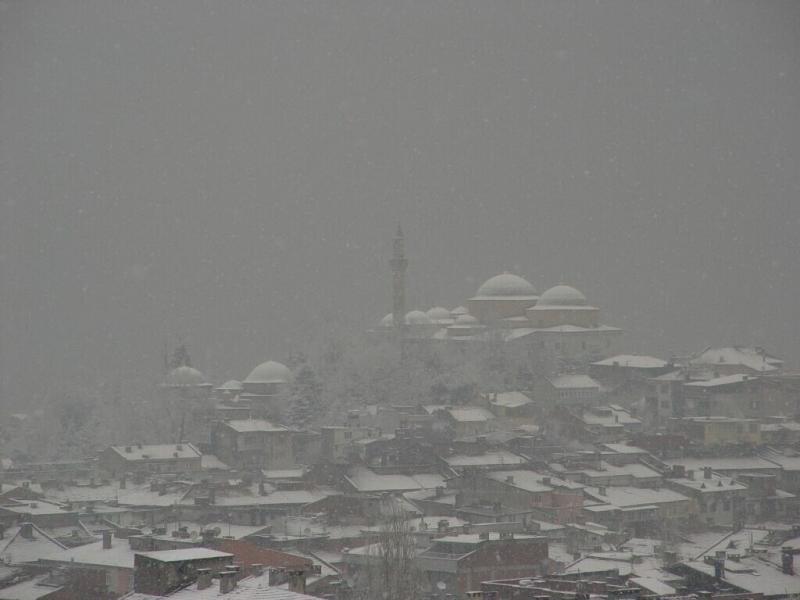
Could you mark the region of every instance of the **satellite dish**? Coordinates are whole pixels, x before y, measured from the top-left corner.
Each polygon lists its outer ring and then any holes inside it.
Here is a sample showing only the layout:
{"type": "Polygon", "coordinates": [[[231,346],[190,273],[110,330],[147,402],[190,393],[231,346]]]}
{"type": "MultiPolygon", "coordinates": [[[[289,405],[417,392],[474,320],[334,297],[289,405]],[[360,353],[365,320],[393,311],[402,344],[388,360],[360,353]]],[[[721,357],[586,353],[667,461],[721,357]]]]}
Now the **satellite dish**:
{"type": "Polygon", "coordinates": [[[446,583],[443,581],[439,581],[436,585],[436,586],[439,590],[444,591],[447,587],[446,583]]]}

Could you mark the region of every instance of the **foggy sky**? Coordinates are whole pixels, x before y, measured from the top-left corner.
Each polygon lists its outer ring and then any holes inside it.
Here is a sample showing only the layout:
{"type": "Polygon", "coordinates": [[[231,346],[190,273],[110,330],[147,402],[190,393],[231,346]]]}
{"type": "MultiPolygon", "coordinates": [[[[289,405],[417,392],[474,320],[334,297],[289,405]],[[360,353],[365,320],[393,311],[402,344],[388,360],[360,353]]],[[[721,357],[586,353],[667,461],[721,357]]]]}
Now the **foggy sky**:
{"type": "Polygon", "coordinates": [[[388,263],[392,233],[400,221],[407,234],[410,309],[461,305],[486,278],[508,269],[528,278],[540,291],[562,281],[579,287],[601,311],[602,321],[625,328],[628,350],[665,354],[699,350],[710,344],[761,344],[795,362],[800,352],[800,241],[800,5],[795,1],[436,2],[395,0],[352,2],[11,0],[0,2],[0,373],[4,402],[22,405],[44,391],[105,377],[159,377],[163,344],[184,336],[198,366],[215,379],[244,378],[254,365],[269,358],[281,360],[316,331],[339,322],[366,329],[391,310],[388,263]]]}

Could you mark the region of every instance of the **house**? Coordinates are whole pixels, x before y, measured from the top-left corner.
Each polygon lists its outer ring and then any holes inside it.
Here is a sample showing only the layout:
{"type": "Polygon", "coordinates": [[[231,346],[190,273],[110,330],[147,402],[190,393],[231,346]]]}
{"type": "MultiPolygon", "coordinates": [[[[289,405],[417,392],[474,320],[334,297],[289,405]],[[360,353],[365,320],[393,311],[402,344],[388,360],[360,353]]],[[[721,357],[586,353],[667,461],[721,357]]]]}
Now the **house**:
{"type": "Polygon", "coordinates": [[[264,419],[243,419],[216,423],[212,433],[212,445],[216,456],[225,463],[242,467],[271,468],[289,468],[295,465],[292,442],[294,432],[286,427],[264,419]]]}
{"type": "Polygon", "coordinates": [[[665,485],[692,500],[691,513],[698,523],[712,527],[716,526],[735,527],[744,522],[745,512],[745,503],[748,487],[729,476],[725,477],[713,473],[710,467],[705,467],[701,474],[695,475],[696,471],[679,468],[672,473],[678,476],[665,479],[665,485]]]}
{"type": "Polygon", "coordinates": [[[453,435],[456,438],[474,437],[488,432],[491,428],[492,422],[495,418],[494,414],[487,409],[480,407],[467,406],[463,407],[456,407],[450,408],[443,412],[446,421],[452,429],[453,435]]]}
{"type": "Polygon", "coordinates": [[[454,594],[456,598],[463,598],[468,590],[479,589],[482,581],[542,575],[551,571],[548,555],[548,543],[547,538],[510,533],[485,532],[480,533],[447,536],[436,539],[431,546],[417,556],[417,563],[423,574],[424,586],[429,590],[454,594]]]}
{"type": "Polygon", "coordinates": [[[590,437],[598,442],[611,442],[620,441],[630,435],[641,431],[642,425],[640,420],[631,416],[629,411],[617,405],[591,407],[582,411],[580,420],[584,429],[590,437]]]}
{"type": "Polygon", "coordinates": [[[752,419],[745,419],[720,416],[707,416],[705,417],[685,417],[681,419],[670,419],[668,425],[671,432],[684,436],[691,442],[706,447],[711,447],[729,444],[743,444],[758,445],[761,440],[760,424],[752,419]]]}
{"type": "Polygon", "coordinates": [[[755,347],[748,347],[732,346],[706,349],[690,360],[690,366],[712,370],[720,375],[777,373],[781,371],[784,361],[777,357],[769,354],[763,348],[755,347]]]}
{"type": "Polygon", "coordinates": [[[202,453],[192,444],[184,442],[176,444],[167,444],[147,445],[137,444],[122,446],[111,446],[99,454],[99,462],[101,469],[113,477],[121,477],[128,473],[142,472],[147,473],[182,473],[202,470],[202,453]]]}
{"type": "Polygon", "coordinates": [[[584,487],[587,500],[583,510],[587,520],[599,523],[617,531],[629,530],[635,535],[644,535],[670,528],[688,519],[691,503],[689,498],[675,491],[665,488],[654,489],[623,486],[603,487],[584,487]]]}
{"type": "Polygon", "coordinates": [[[565,407],[587,407],[597,405],[601,399],[601,384],[586,374],[566,374],[546,379],[545,397],[549,399],[550,406],[565,407]]]}
{"type": "Polygon", "coordinates": [[[684,414],[688,416],[725,416],[737,418],[759,417],[765,414],[779,414],[783,406],[774,406],[767,395],[765,387],[760,377],[746,374],[731,374],[703,380],[686,382],[683,387],[684,395],[684,414]]]}
{"type": "Polygon", "coordinates": [[[583,486],[566,480],[529,470],[516,469],[473,473],[453,482],[453,486],[458,487],[462,503],[467,504],[481,503],[486,504],[498,504],[506,508],[508,512],[523,514],[561,524],[580,518],[583,502],[583,486]]]}
{"type": "Polygon", "coordinates": [[[321,452],[324,460],[338,464],[348,464],[352,456],[360,451],[353,443],[362,440],[381,439],[381,432],[377,428],[350,424],[346,426],[325,426],[321,428],[321,452]]]}
{"type": "Polygon", "coordinates": [[[533,416],[533,410],[534,404],[530,397],[523,393],[518,391],[512,391],[487,394],[484,397],[487,403],[487,407],[497,418],[518,419],[526,420],[533,416]]]}
{"type": "Polygon", "coordinates": [[[198,571],[203,568],[215,572],[226,572],[233,559],[233,554],[210,549],[197,547],[191,548],[140,553],[135,553],[134,566],[135,571],[134,586],[134,591],[149,594],[163,596],[184,587],[198,579],[198,571]]]}

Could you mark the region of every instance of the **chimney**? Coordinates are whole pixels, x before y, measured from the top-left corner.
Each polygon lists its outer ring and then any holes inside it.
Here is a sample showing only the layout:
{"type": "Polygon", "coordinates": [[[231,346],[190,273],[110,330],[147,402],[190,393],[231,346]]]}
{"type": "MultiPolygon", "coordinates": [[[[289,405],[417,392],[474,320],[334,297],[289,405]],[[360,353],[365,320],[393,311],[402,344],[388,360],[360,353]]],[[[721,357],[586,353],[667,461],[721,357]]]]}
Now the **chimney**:
{"type": "Polygon", "coordinates": [[[440,533],[445,533],[447,530],[449,526],[449,521],[446,519],[442,519],[437,522],[437,531],[440,533]]]}
{"type": "Polygon", "coordinates": [[[127,453],[131,453],[132,451],[132,447],[130,446],[125,446],[125,452],[127,453]]]}
{"type": "Polygon", "coordinates": [[[120,478],[119,485],[119,489],[123,490],[126,489],[126,479],[124,476],[120,478]]]}
{"type": "Polygon", "coordinates": [[[21,523],[20,530],[20,534],[23,538],[28,539],[33,539],[33,524],[29,522],[21,523]]]}
{"type": "Polygon", "coordinates": [[[236,586],[237,571],[222,571],[219,573],[220,581],[220,594],[226,594],[231,592],[236,586]]]}
{"type": "Polygon", "coordinates": [[[280,568],[270,568],[268,575],[268,586],[272,587],[277,586],[282,584],[284,580],[284,569],[280,568]]]}
{"type": "Polygon", "coordinates": [[[514,484],[514,479],[513,475],[507,475],[505,479],[506,483],[510,484],[514,484]]]}
{"type": "Polygon", "coordinates": [[[606,493],[607,491],[605,486],[598,486],[598,495],[602,496],[606,496],[606,493]]]}
{"type": "Polygon", "coordinates": [[[288,588],[290,592],[301,594],[305,594],[306,588],[306,574],[304,570],[292,570],[288,572],[288,588]]]}
{"type": "Polygon", "coordinates": [[[703,468],[703,473],[704,479],[711,479],[712,471],[711,467],[707,466],[703,468]]]}
{"type": "Polygon", "coordinates": [[[111,549],[112,545],[112,530],[104,530],[102,533],[102,547],[105,551],[111,549]]]}
{"type": "Polygon", "coordinates": [[[202,590],[211,587],[212,583],[212,574],[210,568],[199,568],[196,570],[197,576],[197,591],[202,590]]]}
{"type": "Polygon", "coordinates": [[[688,479],[693,481],[694,479],[694,470],[690,469],[686,470],[686,475],[688,479]]]}
{"type": "Polygon", "coordinates": [[[721,581],[724,577],[724,559],[716,558],[714,561],[714,571],[716,581],[721,581]]]}
{"type": "Polygon", "coordinates": [[[781,551],[782,567],[782,573],[789,575],[794,575],[793,560],[793,549],[790,547],[783,547],[781,551]]]}

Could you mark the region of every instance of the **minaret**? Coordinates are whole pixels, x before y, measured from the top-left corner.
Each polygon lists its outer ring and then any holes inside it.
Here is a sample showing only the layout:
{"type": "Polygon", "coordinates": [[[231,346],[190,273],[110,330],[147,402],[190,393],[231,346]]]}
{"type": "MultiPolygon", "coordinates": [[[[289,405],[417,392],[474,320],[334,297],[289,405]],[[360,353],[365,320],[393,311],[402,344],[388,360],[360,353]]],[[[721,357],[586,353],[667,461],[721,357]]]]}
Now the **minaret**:
{"type": "Polygon", "coordinates": [[[395,330],[399,332],[403,330],[405,325],[405,275],[408,264],[405,254],[405,246],[403,233],[401,228],[398,224],[397,232],[393,241],[393,254],[390,263],[392,271],[393,281],[393,322],[395,330]]]}

